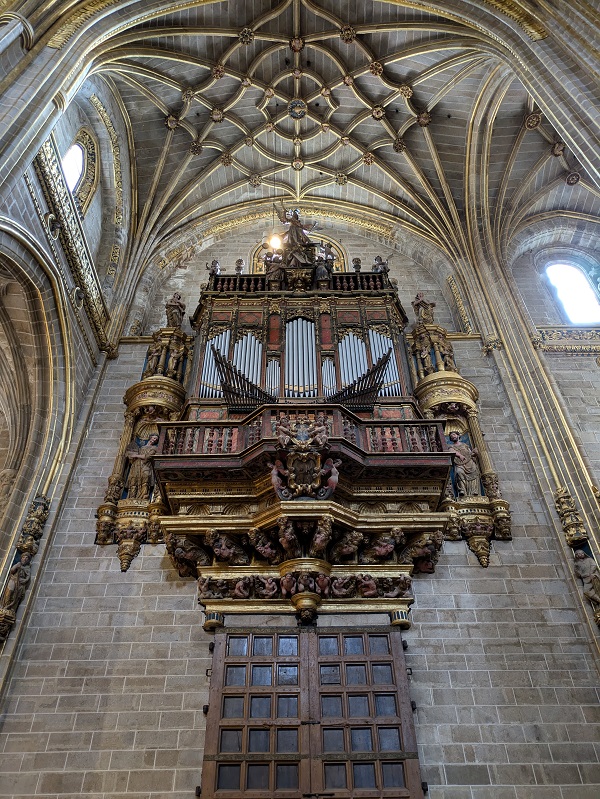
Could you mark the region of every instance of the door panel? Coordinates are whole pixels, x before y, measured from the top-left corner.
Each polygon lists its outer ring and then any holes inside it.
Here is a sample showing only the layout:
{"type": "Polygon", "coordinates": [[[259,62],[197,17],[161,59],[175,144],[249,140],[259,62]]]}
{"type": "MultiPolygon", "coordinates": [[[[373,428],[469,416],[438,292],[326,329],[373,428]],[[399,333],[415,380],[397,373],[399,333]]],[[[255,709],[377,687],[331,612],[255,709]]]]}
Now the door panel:
{"type": "Polygon", "coordinates": [[[245,630],[217,631],[215,641],[202,787],[202,798],[288,799],[325,794],[344,799],[363,797],[371,799],[422,799],[413,723],[400,633],[386,628],[374,628],[361,634],[354,628],[301,628],[297,631],[283,628],[268,633],[245,630]]]}

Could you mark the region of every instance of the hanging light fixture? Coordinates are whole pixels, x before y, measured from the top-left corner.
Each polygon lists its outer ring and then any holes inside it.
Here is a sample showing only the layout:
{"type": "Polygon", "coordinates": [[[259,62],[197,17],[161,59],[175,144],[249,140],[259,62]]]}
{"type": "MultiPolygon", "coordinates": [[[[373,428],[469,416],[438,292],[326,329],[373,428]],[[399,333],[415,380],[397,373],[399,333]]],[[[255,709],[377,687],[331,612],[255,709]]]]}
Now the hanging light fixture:
{"type": "MultiPolygon", "coordinates": [[[[279,250],[282,247],[284,230],[281,225],[277,225],[275,219],[275,207],[273,202],[272,215],[272,225],[263,235],[262,244],[263,248],[273,251],[279,250]]],[[[275,124],[273,124],[273,150],[275,158],[275,164],[277,168],[277,139],[276,135],[275,124]]],[[[273,173],[273,199],[275,199],[276,180],[275,179],[276,169],[273,173]]],[[[277,118],[277,101],[275,101],[275,121],[277,118]]]]}

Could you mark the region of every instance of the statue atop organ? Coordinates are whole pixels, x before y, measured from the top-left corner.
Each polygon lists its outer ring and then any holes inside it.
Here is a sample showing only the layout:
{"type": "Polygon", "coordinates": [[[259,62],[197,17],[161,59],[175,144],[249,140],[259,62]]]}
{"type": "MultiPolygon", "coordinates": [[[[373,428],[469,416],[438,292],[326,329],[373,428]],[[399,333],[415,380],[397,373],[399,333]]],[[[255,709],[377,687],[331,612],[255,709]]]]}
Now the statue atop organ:
{"type": "Polygon", "coordinates": [[[477,420],[477,389],[459,374],[448,332],[434,322],[433,304],[420,292],[412,303],[417,320],[412,330],[389,275],[388,261],[378,255],[369,271],[360,271],[361,259],[355,257],[351,271],[334,271],[334,248],[312,242],[297,213],[281,211],[280,220],[288,226],[282,247],[264,254],[265,274],[245,273],[241,258],[230,273],[215,259],[210,266],[208,283],[191,318],[194,341],[180,330],[185,304],[176,293],[167,305],[168,326],[154,333],[140,380],[126,392],[126,427],[105,500],[98,512],[98,543],[118,543],[122,568],[127,568],[145,541],[162,541],[180,574],[197,578],[207,627],[220,625],[223,612],[253,612],[270,602],[275,612],[297,612],[302,622],[310,622],[318,612],[388,610],[393,623],[408,626],[411,572],[433,572],[444,538],[463,538],[484,566],[489,562],[490,540],[510,537],[510,513],[501,496],[477,420]],[[150,405],[158,422],[152,430],[143,426],[150,405]]]}

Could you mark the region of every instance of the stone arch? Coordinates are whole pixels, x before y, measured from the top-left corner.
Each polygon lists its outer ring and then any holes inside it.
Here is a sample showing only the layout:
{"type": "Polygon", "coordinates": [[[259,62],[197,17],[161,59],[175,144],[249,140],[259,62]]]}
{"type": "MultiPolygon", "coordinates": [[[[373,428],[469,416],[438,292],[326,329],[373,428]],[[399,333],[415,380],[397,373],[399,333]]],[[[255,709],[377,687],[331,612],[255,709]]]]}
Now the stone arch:
{"type": "Polygon", "coordinates": [[[44,258],[43,248],[23,231],[16,229],[6,220],[0,219],[0,398],[0,427],[4,418],[12,428],[5,447],[0,449],[0,513],[4,521],[0,528],[0,555],[9,550],[20,519],[28,503],[36,494],[51,492],[54,479],[59,474],[74,425],[74,395],[72,384],[70,326],[64,310],[65,297],[56,296],[62,293],[50,262],[44,258]]]}

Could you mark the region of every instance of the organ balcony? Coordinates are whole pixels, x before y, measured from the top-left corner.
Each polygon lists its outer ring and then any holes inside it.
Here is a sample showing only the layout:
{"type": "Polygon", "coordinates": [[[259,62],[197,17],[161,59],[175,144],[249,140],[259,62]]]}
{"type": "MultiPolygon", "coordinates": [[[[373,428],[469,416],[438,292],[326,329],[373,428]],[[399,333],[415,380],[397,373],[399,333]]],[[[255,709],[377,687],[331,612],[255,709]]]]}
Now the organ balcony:
{"type": "Polygon", "coordinates": [[[173,513],[179,513],[179,506],[203,495],[203,486],[211,485],[211,494],[220,493],[230,499],[234,493],[237,501],[261,501],[273,496],[269,476],[282,451],[278,435],[278,422],[282,413],[294,423],[304,418],[311,424],[320,415],[327,429],[327,444],[322,450],[323,467],[330,461],[337,464],[340,478],[334,500],[349,503],[374,500],[385,494],[387,499],[421,504],[424,510],[435,511],[441,503],[452,463],[452,456],[447,447],[441,421],[416,419],[380,418],[364,418],[340,405],[303,403],[285,404],[264,405],[246,417],[162,423],[154,467],[157,482],[173,513]]]}

